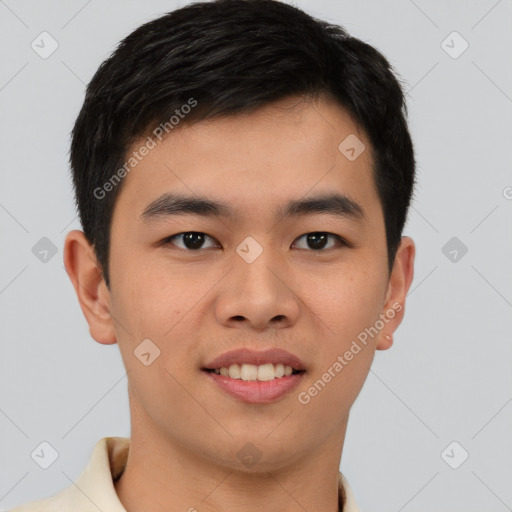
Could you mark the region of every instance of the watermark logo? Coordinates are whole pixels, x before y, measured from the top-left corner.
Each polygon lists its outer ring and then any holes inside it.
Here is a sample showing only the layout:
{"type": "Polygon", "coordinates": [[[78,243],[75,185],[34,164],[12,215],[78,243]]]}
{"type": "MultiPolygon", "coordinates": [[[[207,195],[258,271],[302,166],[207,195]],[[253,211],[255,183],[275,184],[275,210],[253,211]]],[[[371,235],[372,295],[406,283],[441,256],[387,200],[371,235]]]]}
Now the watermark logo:
{"type": "Polygon", "coordinates": [[[441,47],[452,59],[456,59],[460,57],[467,49],[469,47],[469,43],[465,40],[459,32],[453,30],[441,43],[441,47]]]}
{"type": "Polygon", "coordinates": [[[350,161],[354,161],[364,152],[365,148],[365,144],[354,134],[350,134],[339,144],[338,148],[341,153],[350,161]]]}
{"type": "Polygon", "coordinates": [[[253,262],[262,254],[263,250],[262,246],[251,236],[247,236],[237,247],[236,250],[237,254],[249,264],[253,262]]]}
{"type": "Polygon", "coordinates": [[[31,454],[31,458],[43,469],[47,469],[58,459],[59,455],[56,449],[47,441],[43,441],[33,450],[31,454]]]}
{"type": "Polygon", "coordinates": [[[468,251],[468,247],[458,238],[454,236],[442,247],[442,253],[453,263],[457,263],[465,256],[468,251]]]}
{"type": "Polygon", "coordinates": [[[469,458],[469,454],[461,444],[456,441],[453,441],[442,451],[441,456],[445,463],[453,469],[457,469],[469,458]]]}
{"type": "Polygon", "coordinates": [[[249,468],[249,469],[253,467],[262,457],[262,452],[252,443],[248,442],[238,451],[237,456],[242,464],[249,468]]]}
{"type": "Polygon", "coordinates": [[[42,237],[32,248],[32,253],[43,263],[49,262],[58,251],[57,247],[48,237],[42,237]]]}
{"type": "Polygon", "coordinates": [[[134,350],[134,355],[146,366],[151,365],[160,355],[160,350],[156,344],[149,339],[144,339],[134,350]]]}
{"type": "Polygon", "coordinates": [[[31,48],[43,59],[47,59],[58,49],[59,45],[57,41],[47,32],[43,31],[33,40],[31,44],[31,48]]]}

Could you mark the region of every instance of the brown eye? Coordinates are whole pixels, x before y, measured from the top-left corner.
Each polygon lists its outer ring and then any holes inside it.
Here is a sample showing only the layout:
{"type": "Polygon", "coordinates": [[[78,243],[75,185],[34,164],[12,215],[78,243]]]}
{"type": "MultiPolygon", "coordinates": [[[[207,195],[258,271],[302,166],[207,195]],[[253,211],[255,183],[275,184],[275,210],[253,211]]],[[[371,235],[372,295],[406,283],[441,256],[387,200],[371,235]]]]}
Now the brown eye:
{"type": "Polygon", "coordinates": [[[206,239],[215,240],[207,234],[200,232],[184,232],[166,238],[164,241],[165,245],[169,243],[178,247],[182,249],[194,251],[205,248],[204,245],[206,239]],[[181,245],[173,242],[175,240],[181,241],[181,245]]]}
{"type": "Polygon", "coordinates": [[[302,235],[298,240],[305,239],[307,247],[298,247],[304,249],[311,249],[315,251],[321,251],[327,248],[328,249],[341,245],[343,246],[348,245],[343,238],[337,235],[331,233],[323,232],[313,232],[302,235]],[[335,243],[328,246],[328,241],[330,237],[336,240],[337,244],[335,243]]]}

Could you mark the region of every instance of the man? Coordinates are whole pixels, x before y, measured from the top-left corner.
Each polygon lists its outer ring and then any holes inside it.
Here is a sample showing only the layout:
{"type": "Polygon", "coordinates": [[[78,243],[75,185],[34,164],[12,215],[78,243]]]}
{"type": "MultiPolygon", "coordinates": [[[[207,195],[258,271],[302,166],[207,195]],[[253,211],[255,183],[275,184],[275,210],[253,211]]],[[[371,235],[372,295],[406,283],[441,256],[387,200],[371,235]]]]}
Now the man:
{"type": "Polygon", "coordinates": [[[107,437],[97,442],[89,464],[76,482],[52,497],[21,506],[14,511],[235,511],[358,511],[349,483],[339,470],[350,410],[366,379],[376,350],[388,349],[405,312],[405,298],[413,278],[414,242],[402,234],[415,180],[413,147],[405,120],[406,108],[401,88],[387,60],[376,49],[348,35],[342,28],[314,19],[293,6],[271,0],[220,0],[189,5],[135,29],[100,67],[88,87],[86,98],[73,130],[71,161],[77,203],[83,229],[67,233],[64,261],[93,338],[101,344],[117,343],[128,375],[131,422],[131,438],[107,437]]]}

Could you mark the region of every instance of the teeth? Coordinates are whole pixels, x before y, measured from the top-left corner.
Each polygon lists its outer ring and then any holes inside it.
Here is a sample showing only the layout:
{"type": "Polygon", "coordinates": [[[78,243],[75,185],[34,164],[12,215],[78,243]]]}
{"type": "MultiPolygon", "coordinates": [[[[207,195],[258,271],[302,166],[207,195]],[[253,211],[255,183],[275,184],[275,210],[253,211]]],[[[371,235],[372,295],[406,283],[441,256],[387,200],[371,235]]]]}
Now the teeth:
{"type": "Polygon", "coordinates": [[[235,379],[239,379],[241,378],[241,374],[240,367],[238,364],[234,364],[230,366],[228,370],[228,376],[231,378],[235,379]]]}
{"type": "Polygon", "coordinates": [[[282,377],[291,375],[293,372],[293,367],[280,364],[276,364],[268,363],[263,365],[241,364],[233,364],[228,367],[223,367],[219,369],[215,369],[215,373],[219,375],[227,376],[233,379],[237,379],[247,381],[267,381],[282,377]]]}

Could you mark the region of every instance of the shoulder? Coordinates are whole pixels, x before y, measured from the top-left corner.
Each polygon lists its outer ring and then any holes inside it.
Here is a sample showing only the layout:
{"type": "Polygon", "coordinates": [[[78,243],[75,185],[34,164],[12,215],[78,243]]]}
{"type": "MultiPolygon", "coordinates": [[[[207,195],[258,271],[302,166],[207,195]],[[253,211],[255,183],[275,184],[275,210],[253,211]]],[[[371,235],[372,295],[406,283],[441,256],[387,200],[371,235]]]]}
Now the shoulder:
{"type": "Polygon", "coordinates": [[[111,512],[126,512],[119,501],[114,486],[114,480],[124,469],[126,463],[130,442],[129,438],[115,437],[104,437],[97,442],[91,454],[89,461],[78,478],[65,488],[50,496],[22,504],[7,512],[96,512],[100,510],[111,512]]]}

